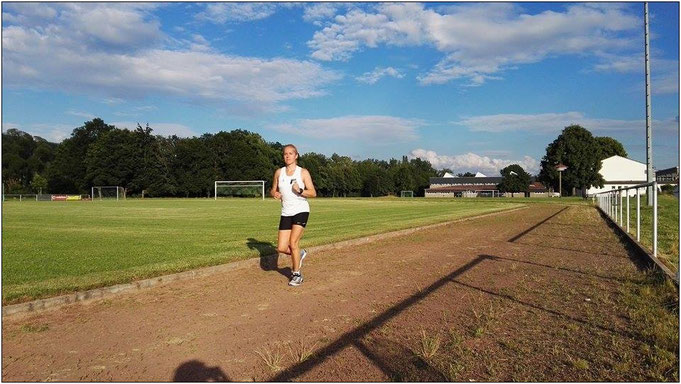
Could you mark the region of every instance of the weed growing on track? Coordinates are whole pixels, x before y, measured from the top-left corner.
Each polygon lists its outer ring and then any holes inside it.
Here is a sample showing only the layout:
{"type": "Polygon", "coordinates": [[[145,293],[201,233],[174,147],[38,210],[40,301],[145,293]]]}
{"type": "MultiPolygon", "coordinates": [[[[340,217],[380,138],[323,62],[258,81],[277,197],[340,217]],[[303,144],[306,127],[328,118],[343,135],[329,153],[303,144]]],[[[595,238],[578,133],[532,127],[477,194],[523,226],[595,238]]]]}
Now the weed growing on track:
{"type": "Polygon", "coordinates": [[[314,354],[314,351],[317,345],[317,342],[315,342],[311,345],[306,343],[305,341],[301,339],[298,344],[292,347],[292,343],[287,343],[287,349],[291,357],[295,363],[299,363],[305,361],[314,354]]]}
{"type": "Polygon", "coordinates": [[[279,346],[278,345],[274,347],[264,346],[261,351],[256,349],[255,353],[259,355],[268,368],[274,373],[282,369],[281,365],[283,361],[283,354],[282,354],[279,346]]]}
{"type": "Polygon", "coordinates": [[[49,330],[49,326],[45,324],[25,324],[21,326],[20,330],[25,333],[38,333],[43,332],[49,330]]]}
{"type": "Polygon", "coordinates": [[[434,336],[430,336],[426,334],[425,330],[422,330],[420,348],[417,350],[416,355],[428,360],[435,356],[440,348],[441,340],[439,333],[434,336]]]}

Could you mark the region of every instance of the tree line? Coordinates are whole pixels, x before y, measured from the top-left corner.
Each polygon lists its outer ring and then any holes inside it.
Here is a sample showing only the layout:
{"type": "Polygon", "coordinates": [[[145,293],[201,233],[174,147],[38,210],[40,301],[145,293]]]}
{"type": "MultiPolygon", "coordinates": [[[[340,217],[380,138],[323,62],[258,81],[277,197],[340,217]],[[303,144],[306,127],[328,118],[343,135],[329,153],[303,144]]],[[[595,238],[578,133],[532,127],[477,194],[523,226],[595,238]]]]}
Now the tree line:
{"type": "MultiPolygon", "coordinates": [[[[271,187],[273,172],[283,164],[281,157],[283,146],[280,142],[267,142],[258,134],[240,129],[188,138],[154,135],[151,127],[138,125],[135,130],[121,129],[96,118],[74,129],[70,136],[57,144],[15,129],[2,133],[2,179],[6,193],[52,193],[89,194],[92,186],[122,186],[128,196],[171,197],[212,197],[215,180],[265,180],[267,190],[271,187]]],[[[416,196],[423,196],[431,177],[442,177],[449,169],[437,170],[427,161],[419,158],[382,160],[370,159],[359,161],[333,153],[331,157],[311,151],[300,156],[298,163],[310,171],[319,195],[334,197],[399,195],[402,190],[412,190],[416,196]]],[[[595,137],[582,126],[572,125],[564,129],[555,141],[548,145],[537,180],[553,190],[558,190],[558,173],[554,167],[561,162],[569,167],[562,176],[564,194],[574,194],[575,189],[604,185],[600,173],[601,160],[613,155],[628,156],[621,143],[609,137],[595,137]]],[[[497,188],[504,192],[528,191],[531,176],[516,163],[501,170],[502,181],[497,188]]],[[[475,176],[470,171],[456,175],[460,177],[475,176]]]]}
{"type": "MultiPolygon", "coordinates": [[[[3,181],[6,193],[54,193],[89,194],[92,186],[122,186],[129,197],[143,194],[150,197],[211,197],[214,191],[214,180],[265,180],[267,189],[271,187],[273,172],[283,165],[282,156],[283,143],[265,141],[260,135],[243,130],[236,130],[187,138],[155,136],[151,127],[138,125],[134,130],[120,129],[96,118],[74,129],[70,137],[56,144],[13,128],[3,133],[3,181]]],[[[423,196],[423,190],[429,187],[429,178],[438,174],[429,162],[420,159],[382,160],[369,159],[360,161],[336,154],[329,157],[319,153],[309,152],[300,156],[298,163],[310,171],[319,195],[339,197],[399,195],[401,190],[412,190],[417,195],[423,196]]]]}

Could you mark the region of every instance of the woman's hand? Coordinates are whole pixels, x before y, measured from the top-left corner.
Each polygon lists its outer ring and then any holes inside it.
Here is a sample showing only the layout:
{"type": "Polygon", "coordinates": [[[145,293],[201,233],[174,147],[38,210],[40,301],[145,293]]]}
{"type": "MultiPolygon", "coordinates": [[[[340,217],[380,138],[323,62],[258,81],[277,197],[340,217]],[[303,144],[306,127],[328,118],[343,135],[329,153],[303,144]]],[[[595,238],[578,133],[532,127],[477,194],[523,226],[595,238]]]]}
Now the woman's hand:
{"type": "Polygon", "coordinates": [[[295,181],[292,186],[292,190],[295,194],[300,196],[302,192],[302,188],[300,188],[298,184],[295,181]]]}

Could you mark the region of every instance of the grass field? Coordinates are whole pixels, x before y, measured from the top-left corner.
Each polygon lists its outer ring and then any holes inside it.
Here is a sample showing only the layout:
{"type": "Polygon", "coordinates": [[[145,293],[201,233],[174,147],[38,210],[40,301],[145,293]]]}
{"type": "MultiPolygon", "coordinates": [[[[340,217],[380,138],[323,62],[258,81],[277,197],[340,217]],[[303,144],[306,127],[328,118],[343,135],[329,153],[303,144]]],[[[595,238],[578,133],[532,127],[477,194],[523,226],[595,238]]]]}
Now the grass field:
{"type": "MultiPolygon", "coordinates": [[[[3,305],[119,283],[260,256],[258,250],[270,245],[275,246],[280,209],[278,200],[228,199],[216,201],[204,199],[180,199],[132,200],[121,201],[83,202],[4,202],[2,208],[2,271],[3,305]]],[[[309,247],[374,234],[462,218],[517,207],[529,199],[516,200],[502,199],[414,199],[380,198],[376,199],[315,199],[310,201],[312,212],[302,245],[309,247]]]]}

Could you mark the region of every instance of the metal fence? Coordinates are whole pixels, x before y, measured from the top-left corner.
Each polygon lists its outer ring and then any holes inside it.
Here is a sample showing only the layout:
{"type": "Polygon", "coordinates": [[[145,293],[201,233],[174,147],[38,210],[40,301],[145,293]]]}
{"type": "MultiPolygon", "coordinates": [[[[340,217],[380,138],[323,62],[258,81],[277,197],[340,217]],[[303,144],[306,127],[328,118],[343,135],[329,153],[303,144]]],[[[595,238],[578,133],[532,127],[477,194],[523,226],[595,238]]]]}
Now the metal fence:
{"type": "Polygon", "coordinates": [[[653,199],[652,222],[652,248],[653,256],[657,258],[658,232],[658,211],[657,207],[658,201],[657,182],[653,182],[602,192],[592,195],[592,199],[596,202],[603,212],[607,215],[618,225],[628,233],[631,233],[630,228],[630,210],[634,210],[630,203],[630,197],[635,195],[636,199],[636,240],[640,245],[641,222],[641,199],[642,191],[645,192],[648,187],[652,186],[653,199]]]}

